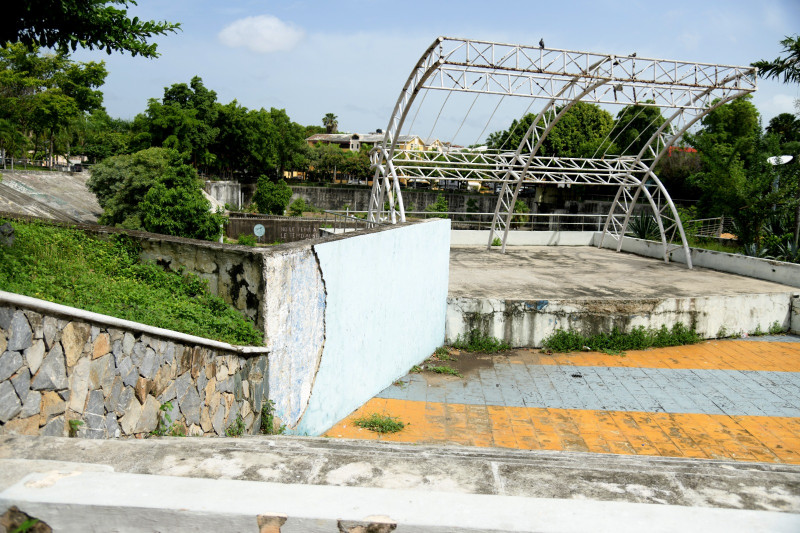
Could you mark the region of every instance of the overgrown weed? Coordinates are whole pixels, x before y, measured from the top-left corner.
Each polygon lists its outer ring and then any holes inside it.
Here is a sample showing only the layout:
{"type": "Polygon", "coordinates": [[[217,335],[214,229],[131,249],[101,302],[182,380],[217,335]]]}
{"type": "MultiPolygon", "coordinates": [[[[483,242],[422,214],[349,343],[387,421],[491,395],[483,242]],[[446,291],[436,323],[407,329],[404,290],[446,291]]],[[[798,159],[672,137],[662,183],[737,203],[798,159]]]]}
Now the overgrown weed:
{"type": "Polygon", "coordinates": [[[664,326],[658,329],[647,329],[642,326],[633,328],[628,334],[615,328],[609,333],[601,333],[590,336],[585,336],[573,330],[559,330],[543,341],[543,347],[551,351],[563,353],[583,350],[587,348],[593,351],[621,354],[628,350],[643,350],[649,348],[675,346],[698,343],[702,340],[698,334],[681,323],[674,325],[671,329],[664,326]]]}
{"type": "Polygon", "coordinates": [[[373,413],[371,415],[359,418],[352,422],[357,426],[380,434],[387,433],[395,433],[400,431],[405,427],[405,423],[398,418],[390,416],[373,413]]]}

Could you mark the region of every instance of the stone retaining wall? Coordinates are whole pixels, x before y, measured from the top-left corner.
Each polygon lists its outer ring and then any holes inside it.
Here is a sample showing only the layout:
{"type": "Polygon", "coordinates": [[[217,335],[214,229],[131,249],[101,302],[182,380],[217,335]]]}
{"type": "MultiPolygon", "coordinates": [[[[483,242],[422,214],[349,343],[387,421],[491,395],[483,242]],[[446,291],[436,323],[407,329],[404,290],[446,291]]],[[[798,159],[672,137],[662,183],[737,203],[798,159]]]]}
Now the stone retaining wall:
{"type": "Polygon", "coordinates": [[[162,404],[170,402],[169,416],[186,435],[222,435],[241,416],[247,433],[256,433],[260,427],[260,411],[267,394],[267,354],[245,357],[237,353],[148,335],[138,332],[70,318],[65,315],[45,314],[17,306],[0,306],[0,433],[13,432],[32,435],[68,436],[71,420],[81,420],[76,436],[91,438],[145,436],[157,428],[162,404]]]}

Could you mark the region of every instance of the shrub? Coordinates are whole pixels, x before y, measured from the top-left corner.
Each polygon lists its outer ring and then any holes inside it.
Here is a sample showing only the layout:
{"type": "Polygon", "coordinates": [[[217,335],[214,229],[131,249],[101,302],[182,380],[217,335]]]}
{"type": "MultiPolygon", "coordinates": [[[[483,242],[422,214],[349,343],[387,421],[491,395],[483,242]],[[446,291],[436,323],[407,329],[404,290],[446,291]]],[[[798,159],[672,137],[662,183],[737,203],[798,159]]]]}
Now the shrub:
{"type": "Polygon", "coordinates": [[[441,213],[443,214],[432,215],[433,217],[438,218],[447,218],[446,214],[449,210],[449,205],[447,200],[443,194],[439,193],[437,196],[436,202],[427,206],[425,209],[426,212],[435,213],[441,213]]]}
{"type": "Polygon", "coordinates": [[[299,217],[303,215],[304,211],[307,211],[307,206],[302,198],[298,198],[293,201],[289,206],[289,215],[293,217],[299,217]]]}
{"type": "Polygon", "coordinates": [[[241,245],[250,246],[255,246],[257,242],[256,236],[252,234],[240,234],[237,239],[237,244],[241,245]]]}
{"type": "Polygon", "coordinates": [[[276,182],[271,181],[267,176],[263,175],[258,178],[256,190],[253,198],[253,202],[260,213],[279,215],[283,215],[287,205],[289,204],[292,194],[291,190],[284,180],[280,180],[276,182]]]}
{"type": "Polygon", "coordinates": [[[645,214],[637,217],[633,217],[629,220],[628,229],[635,238],[646,240],[660,240],[660,231],[656,220],[654,216],[650,214],[645,214]]]}
{"type": "Polygon", "coordinates": [[[459,335],[451,346],[454,348],[466,351],[493,353],[510,349],[510,345],[504,341],[483,333],[478,329],[473,329],[463,338],[459,335]]]}
{"type": "Polygon", "coordinates": [[[601,333],[589,336],[585,336],[573,330],[558,330],[543,342],[544,347],[555,352],[569,352],[583,350],[587,348],[594,351],[602,351],[619,353],[625,350],[641,350],[653,347],[660,347],[675,346],[698,343],[702,340],[696,332],[681,323],[677,323],[670,329],[664,326],[658,329],[647,329],[641,326],[632,329],[630,333],[625,333],[616,328],[609,333],[601,333]]]}

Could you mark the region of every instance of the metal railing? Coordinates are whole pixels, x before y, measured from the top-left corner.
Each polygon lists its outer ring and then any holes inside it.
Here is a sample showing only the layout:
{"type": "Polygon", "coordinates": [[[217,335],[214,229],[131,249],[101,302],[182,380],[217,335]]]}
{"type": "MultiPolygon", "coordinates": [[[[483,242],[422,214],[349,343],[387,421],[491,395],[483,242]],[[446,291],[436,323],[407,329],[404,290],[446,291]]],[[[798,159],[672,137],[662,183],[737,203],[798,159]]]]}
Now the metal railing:
{"type": "Polygon", "coordinates": [[[319,218],[322,222],[321,229],[329,231],[333,233],[341,233],[363,229],[370,229],[381,226],[385,226],[389,224],[378,222],[374,222],[366,220],[366,211],[358,212],[348,210],[342,211],[327,211],[323,210],[319,218]],[[363,214],[363,218],[354,215],[354,213],[363,214]]]}
{"type": "MultiPolygon", "coordinates": [[[[513,215],[511,230],[536,231],[602,231],[607,215],[603,214],[538,213],[520,213],[513,215]]],[[[449,218],[452,222],[452,229],[490,229],[494,213],[446,212],[414,211],[406,211],[407,219],[449,218]]],[[[333,211],[330,213],[366,214],[366,211],[333,211]]]]}
{"type": "Polygon", "coordinates": [[[687,228],[698,237],[714,237],[718,238],[722,235],[727,233],[732,234],[734,229],[734,223],[732,217],[721,217],[691,220],[686,223],[687,228]]]}

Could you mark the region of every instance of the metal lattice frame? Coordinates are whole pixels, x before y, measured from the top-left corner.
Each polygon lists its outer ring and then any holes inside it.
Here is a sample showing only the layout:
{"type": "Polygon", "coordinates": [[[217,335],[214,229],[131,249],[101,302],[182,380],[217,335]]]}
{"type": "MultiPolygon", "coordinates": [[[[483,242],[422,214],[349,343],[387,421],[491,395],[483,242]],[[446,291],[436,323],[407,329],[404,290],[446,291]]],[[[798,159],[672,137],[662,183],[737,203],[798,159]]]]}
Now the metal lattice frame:
{"type": "Polygon", "coordinates": [[[642,195],[651,206],[659,228],[665,261],[675,247],[683,247],[691,269],[691,257],[678,213],[668,193],[653,171],[656,164],[687,129],[718,105],[756,90],[755,68],[708,64],[601,54],[518,45],[440,37],[428,48],[411,73],[397,101],[382,142],[371,154],[375,170],[368,217],[372,221],[406,221],[399,179],[442,179],[464,181],[489,181],[502,183],[487,246],[500,234],[504,253],[516,199],[525,183],[562,185],[583,184],[617,186],[617,192],[606,220],[600,245],[607,236],[616,238],[618,251],[634,208],[642,195]],[[416,96],[427,91],[440,91],[485,94],[547,100],[514,151],[472,150],[418,151],[397,148],[397,140],[416,96]],[[592,103],[649,106],[675,110],[649,139],[636,157],[565,158],[539,156],[538,152],[547,135],[571,107],[579,101],[592,103]],[[671,244],[677,236],[681,244],[671,244]]]}

